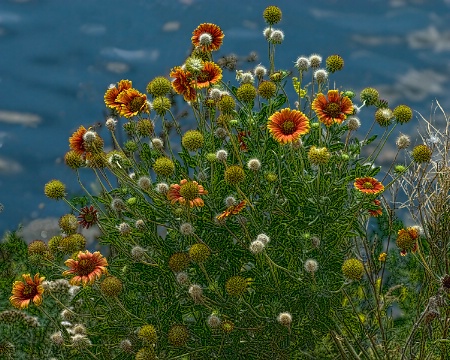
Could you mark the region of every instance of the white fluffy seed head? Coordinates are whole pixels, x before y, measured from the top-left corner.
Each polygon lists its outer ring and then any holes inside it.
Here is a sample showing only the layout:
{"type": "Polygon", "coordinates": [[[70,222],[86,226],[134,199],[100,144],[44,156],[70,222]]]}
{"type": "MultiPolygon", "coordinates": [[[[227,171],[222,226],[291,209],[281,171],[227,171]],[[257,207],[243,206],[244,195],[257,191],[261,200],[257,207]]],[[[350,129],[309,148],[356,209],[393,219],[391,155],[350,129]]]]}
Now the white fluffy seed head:
{"type": "Polygon", "coordinates": [[[86,144],[91,144],[95,139],[97,135],[96,134],[94,131],[89,130],[84,133],[83,138],[84,142],[88,143],[86,144]]]}
{"type": "Polygon", "coordinates": [[[81,286],[71,286],[68,291],[71,298],[72,296],[72,298],[81,290],[81,286]]]}
{"type": "Polygon", "coordinates": [[[397,144],[398,149],[403,149],[408,148],[411,142],[410,137],[404,134],[402,134],[397,138],[396,142],[396,146],[397,144]]]}
{"type": "Polygon", "coordinates": [[[256,237],[257,242],[258,241],[261,241],[264,245],[268,245],[267,244],[270,240],[269,236],[265,235],[267,234],[262,233],[260,234],[256,237]]]}
{"type": "Polygon", "coordinates": [[[131,353],[133,351],[133,347],[131,341],[128,339],[123,339],[119,344],[120,349],[125,352],[127,353],[131,353]]]}
{"type": "Polygon", "coordinates": [[[72,328],[73,333],[76,334],[86,335],[87,333],[86,327],[82,324],[75,324],[72,328]]]}
{"type": "Polygon", "coordinates": [[[87,338],[87,336],[81,334],[77,334],[71,337],[71,338],[73,346],[78,349],[83,349],[91,345],[91,341],[87,338]]]}
{"type": "Polygon", "coordinates": [[[219,101],[220,100],[222,95],[222,91],[220,89],[216,88],[212,88],[209,92],[209,97],[215,101],[219,101]]]}
{"type": "Polygon", "coordinates": [[[54,333],[50,336],[50,340],[55,344],[59,346],[63,345],[64,343],[64,338],[61,331],[59,331],[54,333]]]}
{"type": "Polygon", "coordinates": [[[180,232],[184,235],[192,235],[194,233],[194,229],[192,225],[189,223],[184,223],[180,225],[180,232]]]}
{"type": "Polygon", "coordinates": [[[217,160],[222,161],[226,161],[228,156],[228,152],[226,150],[222,149],[216,152],[216,156],[217,160]]]}
{"type": "Polygon", "coordinates": [[[108,160],[109,164],[120,167],[120,163],[123,161],[123,157],[119,154],[118,153],[114,153],[110,155],[109,154],[108,160]]]}
{"type": "Polygon", "coordinates": [[[126,236],[124,235],[129,235],[131,232],[131,227],[128,223],[124,222],[120,224],[117,227],[121,235],[126,236]]]}
{"type": "Polygon", "coordinates": [[[164,143],[162,139],[158,138],[152,138],[151,140],[151,144],[155,149],[160,150],[164,148],[164,143]]]}
{"type": "Polygon", "coordinates": [[[250,159],[247,163],[247,165],[248,169],[249,169],[256,172],[256,171],[260,170],[261,166],[261,162],[258,159],[254,158],[255,159],[250,159]]]}
{"type": "Polygon", "coordinates": [[[225,205],[228,207],[235,206],[237,203],[236,199],[232,196],[227,196],[229,197],[225,198],[225,205]]]}
{"type": "Polygon", "coordinates": [[[221,321],[219,317],[217,315],[213,314],[207,318],[207,323],[210,328],[217,328],[221,325],[221,321]]]}
{"type": "Polygon", "coordinates": [[[241,84],[250,83],[250,84],[254,83],[254,76],[249,72],[245,72],[241,74],[240,79],[241,84]]]}
{"type": "Polygon", "coordinates": [[[176,274],[176,281],[181,285],[185,285],[189,283],[189,277],[187,273],[185,272],[180,272],[176,274]]]}
{"type": "Polygon", "coordinates": [[[280,44],[283,42],[284,38],[284,33],[280,30],[273,30],[270,35],[270,42],[271,42],[275,44],[280,44]]]}
{"type": "Polygon", "coordinates": [[[139,230],[145,230],[145,224],[144,220],[140,219],[137,219],[135,223],[135,227],[139,230]]]}
{"type": "Polygon", "coordinates": [[[328,77],[328,72],[324,69],[319,69],[314,72],[314,79],[319,83],[323,83],[327,81],[328,77]]]}
{"type": "Polygon", "coordinates": [[[207,46],[211,44],[212,42],[212,38],[211,34],[207,33],[204,33],[199,36],[199,43],[204,46],[207,46]]]}
{"type": "Polygon", "coordinates": [[[309,259],[305,261],[304,267],[307,272],[314,274],[318,269],[318,264],[316,260],[313,259],[309,259]]]}
{"type": "Polygon", "coordinates": [[[125,203],[120,198],[116,198],[112,200],[111,204],[111,208],[115,211],[121,211],[125,209],[125,203]]]}
{"type": "Polygon", "coordinates": [[[60,314],[62,319],[68,321],[74,320],[75,316],[75,313],[72,311],[68,309],[63,309],[60,314]]]}
{"type": "Polygon", "coordinates": [[[149,190],[151,188],[152,182],[150,178],[146,176],[141,176],[138,181],[138,185],[141,189],[145,190],[149,190]]]}
{"type": "Polygon", "coordinates": [[[254,68],[254,73],[256,77],[260,78],[264,77],[267,73],[267,69],[263,66],[260,64],[254,68]]]}
{"type": "Polygon", "coordinates": [[[157,184],[155,190],[159,193],[164,195],[168,193],[169,187],[167,183],[165,183],[162,182],[157,184]]]}
{"type": "Polygon", "coordinates": [[[316,69],[320,67],[322,61],[322,57],[320,55],[316,54],[311,54],[309,58],[310,63],[310,67],[314,69],[316,69]]]}
{"type": "Polygon", "coordinates": [[[203,294],[203,291],[200,285],[196,284],[192,284],[189,288],[189,290],[188,291],[192,298],[197,301],[200,300],[203,294]]]}
{"type": "Polygon", "coordinates": [[[107,129],[111,131],[114,131],[116,127],[117,122],[118,121],[113,118],[108,118],[105,123],[107,129]]]}
{"type": "Polygon", "coordinates": [[[301,57],[298,57],[295,63],[295,67],[299,70],[302,71],[306,71],[308,70],[310,66],[310,59],[304,56],[299,56],[301,57]]]}
{"type": "Polygon", "coordinates": [[[226,130],[224,128],[220,127],[218,127],[217,129],[216,127],[215,133],[214,131],[215,136],[219,138],[220,139],[225,139],[227,136],[228,135],[226,130]]]}
{"type": "Polygon", "coordinates": [[[269,39],[273,30],[269,27],[268,27],[263,30],[263,34],[267,40],[268,39],[269,39]]]}
{"type": "Polygon", "coordinates": [[[259,254],[263,252],[265,248],[265,244],[261,241],[260,240],[256,240],[252,242],[251,243],[249,247],[250,252],[251,252],[254,254],[259,254]]]}
{"type": "Polygon", "coordinates": [[[347,121],[348,129],[351,131],[356,131],[361,125],[361,123],[358,117],[354,116],[352,116],[347,119],[347,121]]]}
{"type": "Polygon", "coordinates": [[[278,315],[277,320],[281,325],[286,326],[290,326],[290,325],[292,322],[292,316],[290,313],[286,312],[283,312],[278,315]]]}
{"type": "Polygon", "coordinates": [[[139,246],[134,246],[131,250],[131,254],[132,258],[136,261],[142,261],[145,256],[145,254],[146,250],[143,248],[139,246]]]}

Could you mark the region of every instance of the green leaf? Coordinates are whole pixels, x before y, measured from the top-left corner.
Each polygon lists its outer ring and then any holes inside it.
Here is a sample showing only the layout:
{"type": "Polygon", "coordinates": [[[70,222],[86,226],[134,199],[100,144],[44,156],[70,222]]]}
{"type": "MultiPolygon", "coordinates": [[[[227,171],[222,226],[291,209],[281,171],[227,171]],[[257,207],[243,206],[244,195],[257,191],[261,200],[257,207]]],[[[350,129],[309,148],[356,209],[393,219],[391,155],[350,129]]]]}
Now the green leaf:
{"type": "Polygon", "coordinates": [[[145,143],[142,143],[141,148],[139,155],[140,157],[144,162],[151,163],[152,159],[151,150],[149,145],[145,143]]]}
{"type": "Polygon", "coordinates": [[[367,176],[369,176],[373,177],[377,175],[380,171],[381,170],[381,166],[377,166],[379,167],[375,167],[370,170],[367,174],[367,176]]]}
{"type": "Polygon", "coordinates": [[[374,135],[369,138],[363,141],[362,144],[363,146],[368,145],[374,141],[377,137],[379,135],[374,135]]]}

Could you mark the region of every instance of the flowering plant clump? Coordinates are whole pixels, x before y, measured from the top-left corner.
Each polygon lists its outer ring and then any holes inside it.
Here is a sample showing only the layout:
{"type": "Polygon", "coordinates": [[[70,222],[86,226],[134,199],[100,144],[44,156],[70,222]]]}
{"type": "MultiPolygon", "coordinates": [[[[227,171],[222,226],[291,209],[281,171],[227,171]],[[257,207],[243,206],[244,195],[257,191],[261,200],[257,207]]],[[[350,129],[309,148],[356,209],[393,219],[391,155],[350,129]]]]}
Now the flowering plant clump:
{"type": "MultiPolygon", "coordinates": [[[[344,58],[332,53],[324,62],[320,54],[297,57],[293,72],[275,67],[275,49],[282,44],[285,34],[274,27],[283,17],[278,6],[270,6],[262,13],[268,27],[262,32],[268,47],[268,64],[236,71],[236,85],[224,81],[224,70],[235,67],[236,59],[218,58],[215,54],[227,40],[219,25],[203,22],[192,33],[193,52],[184,64],[174,64],[169,77],[159,76],[150,81],[145,90],[134,89],[132,81],[124,78],[105,90],[104,101],[110,112],[105,129],[97,131],[80,124],[69,140],[65,162],[76,174],[85,193],[83,198],[68,199],[65,185],[58,180],[50,180],[43,189],[48,198],[66,201],[73,213],[61,217],[61,234],[49,240],[31,243],[28,253],[30,269],[13,286],[11,304],[20,309],[29,307],[46,319],[49,345],[44,355],[67,359],[433,359],[447,359],[449,320],[447,301],[450,287],[448,259],[448,191],[450,187],[450,172],[447,159],[448,141],[428,141],[408,152],[411,139],[399,132],[398,151],[390,164],[381,166],[380,155],[392,132],[412,119],[412,109],[401,104],[392,111],[375,88],[365,88],[359,94],[334,81],[333,74],[344,69],[344,58]],[[406,227],[395,214],[400,190],[409,197],[403,205],[411,211],[416,224],[406,227]],[[88,249],[81,228],[96,228],[101,232],[92,249],[88,249]],[[94,172],[98,193],[91,193],[83,181],[85,172],[94,172]],[[190,119],[180,119],[175,110],[180,106],[190,109],[190,119]],[[406,159],[399,165],[399,155],[406,159]]],[[[4,348],[11,353],[14,339],[7,338],[4,348]]]]}

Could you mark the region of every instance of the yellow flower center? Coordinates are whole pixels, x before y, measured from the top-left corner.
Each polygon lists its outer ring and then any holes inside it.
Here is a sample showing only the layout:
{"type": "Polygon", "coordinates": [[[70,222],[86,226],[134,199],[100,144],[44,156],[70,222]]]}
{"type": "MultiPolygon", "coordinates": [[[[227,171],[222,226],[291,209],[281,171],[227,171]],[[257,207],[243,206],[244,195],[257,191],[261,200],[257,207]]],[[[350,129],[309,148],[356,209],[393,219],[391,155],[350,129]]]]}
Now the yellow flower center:
{"type": "Polygon", "coordinates": [[[289,135],[293,133],[294,133],[296,127],[294,122],[291,120],[285,120],[281,126],[282,130],[283,130],[283,134],[289,135]]]}
{"type": "Polygon", "coordinates": [[[372,189],[374,188],[373,184],[369,182],[365,182],[363,185],[363,188],[366,189],[372,189]]]}
{"type": "Polygon", "coordinates": [[[180,195],[185,199],[189,201],[196,199],[198,197],[199,193],[198,185],[193,183],[194,182],[188,182],[180,186],[180,195]]]}
{"type": "Polygon", "coordinates": [[[92,273],[94,270],[96,266],[95,265],[91,260],[87,259],[83,259],[78,262],[77,273],[80,276],[86,276],[92,273]]]}
{"type": "Polygon", "coordinates": [[[85,222],[90,223],[94,221],[94,214],[90,212],[89,212],[85,214],[84,214],[83,218],[85,222]]]}
{"type": "Polygon", "coordinates": [[[325,113],[329,115],[330,117],[335,118],[339,117],[339,116],[341,112],[341,108],[339,104],[332,102],[326,105],[325,113]]]}
{"type": "Polygon", "coordinates": [[[198,77],[198,82],[202,83],[203,82],[210,81],[212,78],[213,77],[211,73],[207,71],[201,71],[201,72],[198,77]]]}
{"type": "Polygon", "coordinates": [[[36,287],[36,286],[26,284],[22,292],[23,295],[27,297],[32,297],[37,294],[36,287]]]}
{"type": "Polygon", "coordinates": [[[132,112],[136,112],[140,111],[144,103],[144,98],[138,96],[138,97],[133,98],[130,103],[129,107],[132,112]]]}

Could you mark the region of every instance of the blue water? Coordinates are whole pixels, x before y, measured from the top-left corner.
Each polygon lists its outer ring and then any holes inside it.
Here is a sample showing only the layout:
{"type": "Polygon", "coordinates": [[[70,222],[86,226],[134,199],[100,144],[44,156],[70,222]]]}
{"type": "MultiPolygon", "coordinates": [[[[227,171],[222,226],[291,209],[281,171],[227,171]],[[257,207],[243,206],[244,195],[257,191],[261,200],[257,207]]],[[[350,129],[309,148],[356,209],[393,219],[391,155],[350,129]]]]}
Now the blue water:
{"type": "MultiPolygon", "coordinates": [[[[313,1],[260,1],[152,0],[142,1],[94,0],[72,1],[50,0],[0,0],[0,202],[5,206],[0,218],[0,235],[23,224],[32,238],[46,237],[37,219],[56,219],[70,209],[62,202],[49,201],[43,193],[44,184],[55,177],[66,183],[70,194],[80,192],[72,171],[64,165],[62,158],[68,149],[68,137],[81,124],[87,126],[105,119],[103,96],[108,85],[124,78],[132,80],[135,87],[143,91],[148,81],[159,75],[168,75],[171,67],[181,64],[190,50],[190,34],[201,22],[214,22],[225,31],[224,44],[216,57],[233,52],[244,58],[251,51],[256,51],[262,64],[267,66],[266,53],[267,45],[262,35],[264,24],[261,14],[265,7],[276,3],[283,10],[283,21],[277,26],[285,32],[285,41],[277,50],[276,66],[289,69],[298,56],[318,53],[325,57],[338,52],[345,60],[345,70],[332,78],[339,84],[357,91],[368,86],[376,87],[392,106],[405,103],[428,117],[432,99],[437,98],[446,109],[450,109],[449,89],[450,1],[417,0],[313,1]]],[[[401,131],[412,134],[417,132],[415,124],[401,131]]],[[[243,62],[240,67],[245,71],[256,65],[243,62]]],[[[362,122],[372,123],[372,118],[361,117],[362,122]]]]}

